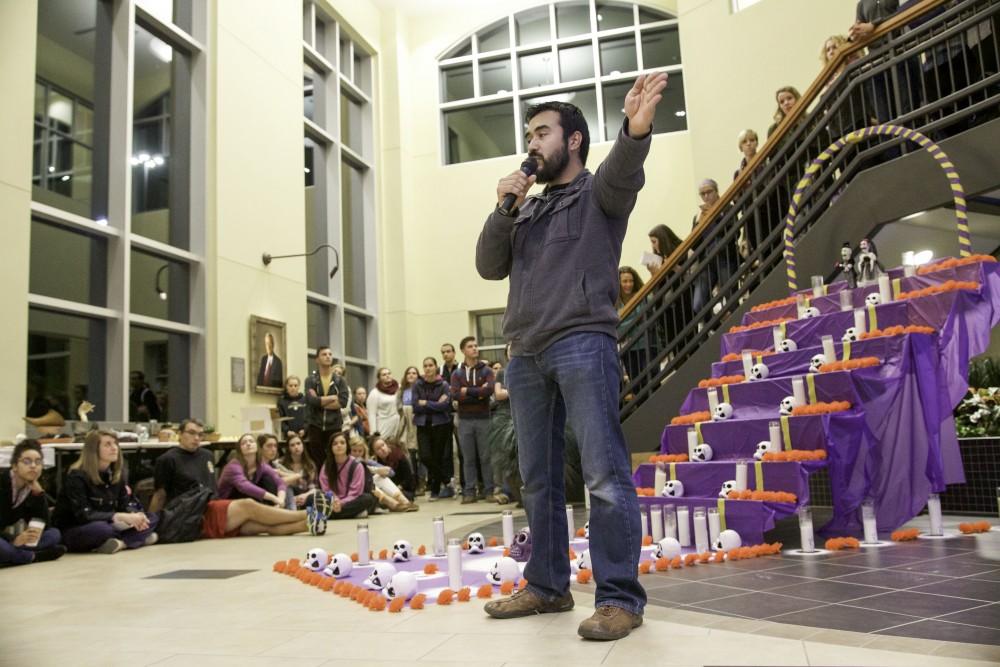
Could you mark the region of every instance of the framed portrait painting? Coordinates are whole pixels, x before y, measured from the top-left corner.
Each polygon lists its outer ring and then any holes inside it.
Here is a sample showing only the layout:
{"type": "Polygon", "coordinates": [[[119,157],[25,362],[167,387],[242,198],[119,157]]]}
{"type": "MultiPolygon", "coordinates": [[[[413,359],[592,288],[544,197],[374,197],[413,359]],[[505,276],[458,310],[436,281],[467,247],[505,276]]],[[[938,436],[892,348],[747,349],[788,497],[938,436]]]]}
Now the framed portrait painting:
{"type": "Polygon", "coordinates": [[[249,367],[250,375],[250,383],[255,393],[270,394],[282,394],[285,374],[284,364],[286,357],[286,327],[285,323],[251,315],[249,335],[250,341],[249,367]]]}

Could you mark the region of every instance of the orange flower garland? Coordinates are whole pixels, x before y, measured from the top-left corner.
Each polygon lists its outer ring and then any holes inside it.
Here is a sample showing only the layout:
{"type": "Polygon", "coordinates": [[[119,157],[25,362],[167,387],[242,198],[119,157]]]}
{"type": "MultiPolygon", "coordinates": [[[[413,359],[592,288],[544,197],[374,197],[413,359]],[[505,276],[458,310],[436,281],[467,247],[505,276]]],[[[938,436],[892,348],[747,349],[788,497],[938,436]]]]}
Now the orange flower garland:
{"type": "Polygon", "coordinates": [[[442,605],[447,605],[451,603],[452,599],[455,594],[451,589],[446,588],[440,592],[437,598],[437,604],[442,605]]]}
{"type": "Polygon", "coordinates": [[[965,535],[989,532],[992,527],[989,521],[979,521],[981,522],[965,523],[959,523],[959,529],[965,535]]]}
{"type": "Polygon", "coordinates": [[[827,453],[824,449],[808,450],[793,450],[795,449],[776,452],[768,452],[763,455],[763,460],[766,462],[807,461],[814,461],[825,460],[827,457],[827,453]]]}
{"type": "Polygon", "coordinates": [[[636,491],[638,496],[652,497],[655,496],[655,492],[654,488],[650,487],[636,487],[636,491]]]}
{"type": "Polygon", "coordinates": [[[727,496],[729,500],[750,500],[768,502],[797,503],[797,497],[794,493],[780,491],[734,490],[729,492],[727,496]]]}
{"type": "Polygon", "coordinates": [[[934,285],[921,289],[909,292],[903,292],[899,294],[898,300],[904,300],[954,291],[963,290],[978,290],[980,286],[979,282],[971,281],[961,281],[949,280],[938,285],[934,285]]]}
{"type": "Polygon", "coordinates": [[[669,463],[688,462],[688,454],[667,454],[665,455],[651,455],[648,460],[651,463],[669,463]]]}
{"type": "Polygon", "coordinates": [[[828,539],[825,543],[825,549],[832,551],[836,551],[846,549],[860,549],[860,543],[858,539],[849,536],[847,537],[838,537],[828,539]]]}
{"type": "Polygon", "coordinates": [[[651,535],[647,535],[643,537],[642,541],[642,545],[645,546],[651,546],[653,542],[652,537],[651,535]]]}
{"type": "Polygon", "coordinates": [[[505,580],[501,582],[500,589],[500,593],[504,595],[510,595],[513,591],[516,583],[512,580],[505,580]]]}
{"type": "Polygon", "coordinates": [[[387,610],[391,613],[400,613],[405,605],[405,601],[402,597],[394,599],[389,605],[387,610]]]}
{"type": "MultiPolygon", "coordinates": [[[[739,361],[743,358],[741,353],[730,353],[722,357],[721,362],[730,362],[739,361]]],[[[754,357],[773,354],[773,352],[771,351],[747,350],[754,357]]]]}
{"type": "Polygon", "coordinates": [[[795,304],[798,298],[794,295],[786,298],[772,301],[752,307],[750,312],[758,312],[769,309],[787,305],[795,304]]]}
{"type": "Polygon", "coordinates": [[[915,528],[910,529],[902,529],[892,532],[891,537],[892,541],[909,541],[916,540],[920,534],[920,530],[915,528]]]}
{"type": "Polygon", "coordinates": [[[585,537],[586,532],[584,528],[578,528],[576,532],[576,537],[581,538],[585,537]]]}
{"type": "Polygon", "coordinates": [[[418,610],[423,609],[426,599],[426,595],[421,593],[416,595],[411,599],[410,604],[410,608],[414,610],[418,610]]]}
{"type": "Polygon", "coordinates": [[[671,425],[692,425],[698,422],[705,422],[711,420],[711,413],[708,411],[700,411],[676,417],[671,420],[671,425]]]}
{"type": "Polygon", "coordinates": [[[424,566],[423,570],[424,574],[428,575],[432,575],[438,572],[438,566],[433,563],[429,563],[424,566]]]}
{"type": "Polygon", "coordinates": [[[820,366],[819,371],[823,373],[838,371],[852,370],[862,368],[879,366],[882,362],[876,357],[863,357],[844,361],[836,361],[827,363],[820,366]]]}
{"type": "Polygon", "coordinates": [[[936,333],[934,329],[930,327],[918,325],[910,325],[906,326],[896,325],[898,326],[889,327],[885,329],[874,329],[870,331],[862,333],[859,338],[861,340],[866,340],[874,338],[907,334],[926,334],[930,335],[936,333]]]}
{"type": "Polygon", "coordinates": [[[488,599],[492,597],[493,591],[493,586],[490,584],[484,584],[477,589],[477,598],[488,599]]]}
{"type": "Polygon", "coordinates": [[[922,266],[917,269],[918,275],[925,275],[934,272],[981,262],[997,262],[996,258],[990,255],[977,254],[962,258],[950,258],[937,263],[922,266]]]}
{"type": "Polygon", "coordinates": [[[777,319],[758,322],[747,325],[740,325],[734,326],[729,329],[729,333],[739,333],[752,330],[777,326],[787,322],[794,321],[795,318],[777,318],[777,319]]]}
{"type": "Polygon", "coordinates": [[[792,416],[817,415],[845,411],[851,409],[851,403],[847,401],[835,401],[833,402],[820,402],[813,404],[795,407],[792,412],[792,416]]]}
{"type": "Polygon", "coordinates": [[[730,375],[728,376],[722,376],[718,378],[710,378],[699,381],[698,386],[700,388],[711,388],[726,385],[742,383],[746,381],[745,375],[730,375]]]}

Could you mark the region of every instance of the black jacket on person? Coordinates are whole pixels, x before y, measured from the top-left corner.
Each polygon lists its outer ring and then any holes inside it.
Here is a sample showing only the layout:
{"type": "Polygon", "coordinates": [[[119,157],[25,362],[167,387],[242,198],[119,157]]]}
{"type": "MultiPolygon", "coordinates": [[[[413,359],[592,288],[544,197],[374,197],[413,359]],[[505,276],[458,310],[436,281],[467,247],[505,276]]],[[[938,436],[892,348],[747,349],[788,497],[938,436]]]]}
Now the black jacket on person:
{"type": "Polygon", "coordinates": [[[56,525],[62,529],[97,521],[111,521],[114,514],[118,512],[131,512],[142,511],[142,506],[133,496],[124,476],[116,483],[111,482],[111,472],[107,471],[101,474],[102,483],[96,485],[85,472],[79,469],[72,469],[67,475],[57,502],[53,519],[56,525]]]}
{"type": "Polygon", "coordinates": [[[49,511],[47,499],[45,493],[37,494],[29,493],[26,499],[17,507],[13,507],[13,485],[9,469],[1,469],[0,474],[0,530],[12,525],[23,519],[26,524],[33,519],[40,519],[49,524],[49,511]]]}
{"type": "Polygon", "coordinates": [[[298,432],[306,428],[306,423],[307,403],[305,395],[301,393],[294,397],[289,396],[286,391],[278,398],[277,407],[280,416],[292,418],[281,422],[281,431],[283,439],[287,440],[289,431],[298,432]]]}
{"type": "Polygon", "coordinates": [[[324,391],[320,376],[317,371],[313,371],[305,381],[303,392],[308,408],[306,412],[306,425],[328,431],[340,431],[343,425],[342,408],[348,405],[350,397],[348,386],[344,378],[335,374],[331,376],[331,380],[327,391],[324,391]],[[341,409],[323,409],[321,402],[322,396],[338,395],[341,409]]]}

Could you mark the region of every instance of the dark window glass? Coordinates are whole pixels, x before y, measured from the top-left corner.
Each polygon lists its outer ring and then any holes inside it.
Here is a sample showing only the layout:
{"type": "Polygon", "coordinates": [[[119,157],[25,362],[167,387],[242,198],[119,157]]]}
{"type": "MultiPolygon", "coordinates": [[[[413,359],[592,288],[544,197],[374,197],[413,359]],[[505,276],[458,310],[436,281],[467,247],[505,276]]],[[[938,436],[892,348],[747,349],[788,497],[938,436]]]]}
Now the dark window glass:
{"type": "Polygon", "coordinates": [[[189,322],[189,289],[188,282],[189,270],[187,264],[163,258],[137,250],[131,250],[130,304],[131,311],[137,314],[184,323],[189,322]]]}
{"type": "Polygon", "coordinates": [[[450,52],[446,56],[446,58],[456,58],[471,55],[472,51],[471,42],[471,38],[467,38],[450,52]]]}
{"type": "Polygon", "coordinates": [[[548,6],[523,11],[514,16],[517,39],[517,45],[522,46],[534,44],[551,40],[548,6]]]}
{"type": "Polygon", "coordinates": [[[36,220],[31,221],[31,247],[29,289],[31,293],[99,306],[106,305],[106,284],[107,248],[104,240],[36,220]]]}
{"type": "Polygon", "coordinates": [[[359,307],[366,307],[366,283],[365,279],[366,267],[365,240],[366,235],[364,201],[364,174],[360,169],[345,162],[341,166],[342,187],[341,192],[343,236],[343,248],[341,249],[344,296],[346,302],[359,307]]]}
{"type": "Polygon", "coordinates": [[[635,40],[634,35],[630,34],[622,37],[608,38],[600,40],[599,45],[602,76],[620,73],[633,72],[637,70],[637,62],[635,40]]]}
{"type": "Polygon", "coordinates": [[[163,242],[171,244],[170,177],[170,163],[173,142],[179,138],[172,136],[171,114],[173,85],[172,68],[173,59],[183,57],[164,42],[141,27],[136,27],[134,72],[135,80],[133,112],[132,199],[132,232],[163,242]]]}
{"type": "Polygon", "coordinates": [[[303,84],[304,106],[304,116],[311,120],[316,121],[315,114],[315,96],[314,94],[316,82],[320,80],[315,71],[309,65],[304,64],[303,84]]]}
{"type": "Polygon", "coordinates": [[[504,102],[445,112],[445,120],[449,141],[448,164],[515,154],[516,146],[514,131],[513,104],[504,102]]]}
{"type": "Polygon", "coordinates": [[[307,303],[307,346],[311,349],[315,349],[321,346],[330,344],[329,325],[329,308],[324,304],[316,303],[311,301],[307,303]]]}
{"type": "Polygon", "coordinates": [[[473,70],[471,64],[467,64],[448,68],[442,71],[443,82],[442,83],[443,101],[447,102],[471,98],[474,96],[473,70]]]}
{"type": "Polygon", "coordinates": [[[504,59],[480,63],[480,91],[481,95],[491,95],[500,92],[508,92],[512,91],[510,61],[509,57],[504,59]]]}
{"type": "Polygon", "coordinates": [[[504,19],[477,33],[478,45],[478,51],[481,53],[504,49],[508,49],[510,45],[508,20],[504,19]]]}
{"type": "Polygon", "coordinates": [[[639,7],[639,20],[640,24],[643,24],[676,18],[668,14],[655,10],[643,7],[639,7]]]}
{"type": "Polygon", "coordinates": [[[593,48],[589,42],[581,45],[559,48],[560,81],[564,83],[592,78],[594,74],[593,48]]]}
{"type": "Polygon", "coordinates": [[[556,8],[556,20],[558,37],[565,37],[589,33],[591,29],[589,4],[585,2],[572,2],[568,3],[557,3],[556,8]]]}
{"type": "Polygon", "coordinates": [[[363,106],[347,95],[342,93],[341,98],[341,141],[356,153],[360,155],[364,155],[363,130],[363,106]]]}
{"type": "Polygon", "coordinates": [[[345,336],[345,356],[363,359],[368,358],[367,332],[367,318],[353,314],[344,312],[345,336]]]}
{"type": "MultiPolygon", "coordinates": [[[[686,111],[684,106],[683,77],[681,73],[669,74],[668,85],[662,100],[657,107],[653,125],[654,134],[673,132],[687,129],[686,120],[686,111]]],[[[632,86],[632,82],[624,82],[603,86],[605,124],[608,138],[614,138],[621,127],[625,95],[632,86]]]]}
{"type": "Polygon", "coordinates": [[[644,68],[655,68],[681,64],[681,57],[679,37],[679,30],[675,27],[644,31],[641,36],[644,68]]]}
{"type": "Polygon", "coordinates": [[[554,84],[552,53],[549,49],[542,52],[519,57],[520,85],[521,90],[547,85],[554,84]]]}
{"type": "Polygon", "coordinates": [[[633,9],[632,5],[619,3],[607,2],[596,2],[597,23],[598,30],[601,31],[630,26],[634,25],[633,9]]]}
{"type": "Polygon", "coordinates": [[[29,417],[40,417],[52,408],[68,419],[78,419],[76,409],[83,400],[88,400],[96,406],[90,416],[91,420],[104,419],[106,414],[105,387],[105,323],[99,320],[30,308],[28,325],[27,400],[25,415],[29,417]]]}
{"type": "Polygon", "coordinates": [[[190,375],[189,338],[184,334],[170,333],[139,326],[130,326],[129,366],[130,376],[129,403],[129,421],[147,421],[154,418],[160,421],[178,421],[190,415],[190,391],[188,381],[190,375]]]}
{"type": "Polygon", "coordinates": [[[476,323],[477,341],[481,347],[497,346],[501,346],[505,344],[502,333],[502,323],[504,314],[502,311],[497,313],[490,313],[480,314],[476,316],[476,323]]]}

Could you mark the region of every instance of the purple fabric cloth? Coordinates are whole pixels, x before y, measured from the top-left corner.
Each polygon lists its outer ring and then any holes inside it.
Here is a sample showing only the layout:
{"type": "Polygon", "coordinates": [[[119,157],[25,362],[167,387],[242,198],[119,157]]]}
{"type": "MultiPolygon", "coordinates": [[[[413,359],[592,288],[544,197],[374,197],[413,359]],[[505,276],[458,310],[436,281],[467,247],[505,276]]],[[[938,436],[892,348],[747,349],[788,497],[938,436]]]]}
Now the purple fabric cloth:
{"type": "MultiPolygon", "coordinates": [[[[793,394],[792,385],[792,377],[787,376],[753,382],[745,382],[728,386],[730,401],[734,408],[733,419],[756,418],[779,419],[779,404],[782,399],[793,394]]],[[[860,398],[855,393],[850,371],[836,371],[814,375],[817,400],[823,402],[848,400],[855,406],[860,398]]],[[[697,388],[691,391],[680,409],[682,414],[709,410],[708,389],[697,388]]],[[[724,401],[724,395],[720,387],[717,391],[720,401],[724,401]]],[[[863,371],[879,372],[877,367],[863,371]]]]}
{"type": "MultiPolygon", "coordinates": [[[[786,504],[773,504],[756,501],[734,501],[726,500],[725,505],[725,515],[726,527],[734,530],[739,533],[744,546],[758,545],[764,542],[764,533],[774,527],[777,511],[789,514],[794,513],[794,506],[786,504]]],[[[673,505],[677,507],[685,506],[689,508],[689,522],[693,521],[693,512],[695,507],[708,508],[717,507],[717,502],[709,499],[639,497],[640,510],[648,519],[650,507],[654,505],[673,505]]],[[[694,541],[694,532],[692,527],[691,536],[694,541]]]]}
{"type": "MultiPolygon", "coordinates": [[[[742,419],[736,422],[707,422],[702,424],[701,431],[705,442],[709,443],[713,449],[713,460],[724,460],[750,459],[755,451],[757,443],[769,440],[769,430],[768,425],[772,418],[742,419]]],[[[824,419],[846,413],[834,413],[834,415],[813,415],[793,417],[789,418],[789,435],[793,449],[806,450],[825,449],[828,439],[825,429],[824,419]]],[[[664,430],[661,442],[661,452],[667,454],[687,454],[687,426],[668,426],[664,430]]]]}
{"type": "MultiPolygon", "coordinates": [[[[735,461],[714,461],[694,464],[679,464],[675,466],[676,478],[684,484],[684,498],[702,498],[713,500],[717,498],[723,483],[735,479],[735,461]]],[[[799,504],[808,504],[809,500],[808,476],[812,470],[793,462],[766,462],[761,464],[763,489],[769,491],[783,491],[796,494],[799,504]]],[[[641,464],[633,475],[633,481],[636,486],[654,487],[656,464],[641,464]]],[[[748,488],[752,490],[757,489],[756,467],[753,461],[749,461],[747,473],[748,488]]],[[[670,480],[670,468],[668,464],[666,477],[670,480]]]]}

